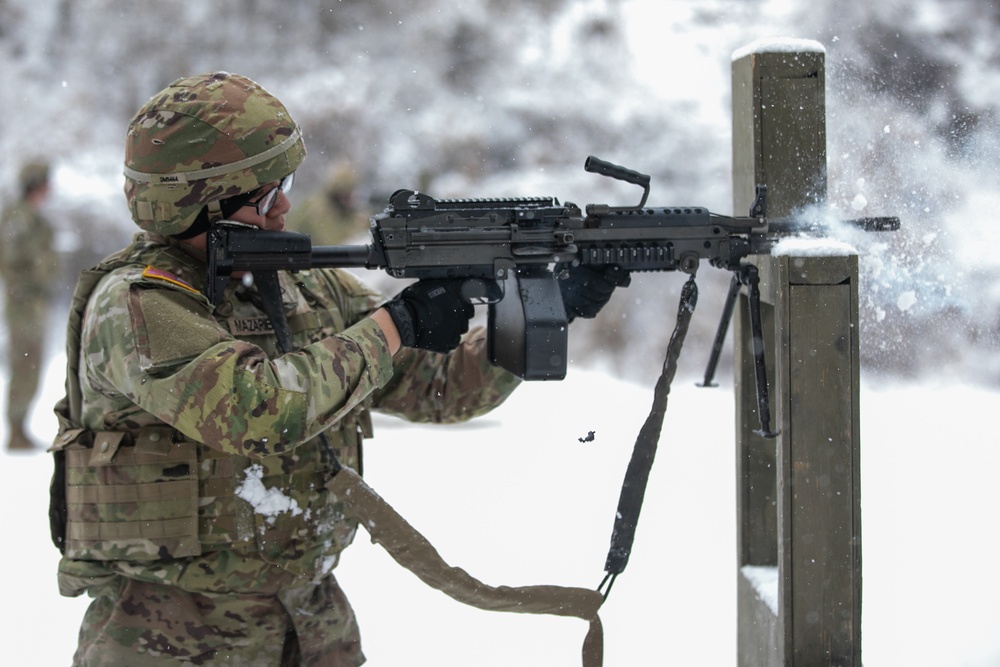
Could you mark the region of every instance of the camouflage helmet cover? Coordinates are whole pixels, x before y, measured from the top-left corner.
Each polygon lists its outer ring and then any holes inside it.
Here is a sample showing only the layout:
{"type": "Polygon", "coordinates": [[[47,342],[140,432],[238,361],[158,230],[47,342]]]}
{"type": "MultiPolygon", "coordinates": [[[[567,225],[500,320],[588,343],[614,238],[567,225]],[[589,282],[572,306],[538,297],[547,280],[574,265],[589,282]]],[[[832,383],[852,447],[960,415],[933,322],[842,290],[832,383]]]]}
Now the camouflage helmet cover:
{"type": "Polygon", "coordinates": [[[221,72],[177,79],[146,103],[131,120],[127,131],[125,158],[125,194],[133,220],[143,229],[167,235],[179,234],[188,229],[206,204],[251,191],[267,183],[278,180],[296,170],[306,153],[300,130],[282,103],[256,83],[242,76],[221,72]]]}

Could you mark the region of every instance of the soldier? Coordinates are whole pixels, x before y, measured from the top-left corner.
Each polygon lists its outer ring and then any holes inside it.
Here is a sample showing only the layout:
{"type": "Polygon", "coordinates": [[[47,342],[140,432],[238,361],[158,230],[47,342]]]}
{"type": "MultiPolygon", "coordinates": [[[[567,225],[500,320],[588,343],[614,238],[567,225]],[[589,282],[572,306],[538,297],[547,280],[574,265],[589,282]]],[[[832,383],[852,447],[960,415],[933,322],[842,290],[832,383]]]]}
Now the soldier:
{"type": "Polygon", "coordinates": [[[131,245],[81,275],[70,312],[66,396],[56,407],[61,427],[53,447],[56,462],[51,512],[53,539],[64,553],[57,572],[62,595],[94,597],[82,624],[74,665],[331,665],[361,665],[364,661],[355,617],[331,570],[357,529],[325,484],[344,465],[360,470],[362,438],[371,437],[371,409],[421,421],[458,422],[499,406],[520,380],[487,362],[484,331],[467,331],[472,308],[461,299],[456,281],[418,281],[387,302],[344,271],[322,270],[279,273],[281,309],[291,331],[294,351],[282,351],[267,313],[267,297],[248,274],[230,282],[217,306],[204,297],[206,230],[222,218],[269,230],[283,229],[294,172],[306,154],[300,130],[282,103],[251,80],[224,72],[179,79],[145,103],[129,124],[125,152],[126,198],[133,219],[142,230],[131,245]]]}
{"type": "Polygon", "coordinates": [[[369,227],[369,218],[363,210],[359,209],[355,200],[355,190],[357,186],[357,173],[350,163],[343,161],[334,165],[322,190],[308,198],[290,212],[287,225],[289,229],[310,235],[314,245],[337,245],[347,243],[367,232],[369,227]]]}
{"type": "Polygon", "coordinates": [[[0,222],[0,275],[3,279],[6,291],[5,313],[9,339],[8,355],[9,377],[7,412],[8,435],[7,450],[34,451],[37,447],[26,434],[25,423],[38,386],[42,366],[49,304],[54,281],[58,274],[53,246],[53,228],[40,209],[50,194],[49,165],[40,161],[33,161],[24,165],[20,173],[20,199],[5,211],[0,222]]]}

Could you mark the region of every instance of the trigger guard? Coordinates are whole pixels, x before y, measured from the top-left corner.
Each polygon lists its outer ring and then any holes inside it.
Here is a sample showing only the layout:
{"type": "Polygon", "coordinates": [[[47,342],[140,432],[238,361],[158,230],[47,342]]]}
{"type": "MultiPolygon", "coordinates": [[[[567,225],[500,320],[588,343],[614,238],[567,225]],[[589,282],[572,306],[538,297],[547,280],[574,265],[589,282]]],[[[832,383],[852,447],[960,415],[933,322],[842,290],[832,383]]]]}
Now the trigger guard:
{"type": "Polygon", "coordinates": [[[503,289],[496,281],[477,278],[471,278],[463,282],[460,292],[463,299],[474,305],[485,305],[497,303],[503,298],[503,289]]]}

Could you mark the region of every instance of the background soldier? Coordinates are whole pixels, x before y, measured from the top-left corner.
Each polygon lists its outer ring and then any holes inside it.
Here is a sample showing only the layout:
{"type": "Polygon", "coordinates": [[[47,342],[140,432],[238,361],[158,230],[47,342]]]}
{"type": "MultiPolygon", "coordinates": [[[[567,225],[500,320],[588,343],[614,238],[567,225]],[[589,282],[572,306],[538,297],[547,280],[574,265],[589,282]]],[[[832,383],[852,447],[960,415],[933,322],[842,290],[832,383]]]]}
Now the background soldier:
{"type": "Polygon", "coordinates": [[[288,229],[310,235],[314,246],[338,245],[354,241],[368,232],[369,226],[369,216],[365,211],[358,208],[355,196],[358,179],[354,166],[347,162],[339,162],[331,169],[326,182],[320,191],[306,198],[303,202],[292,209],[288,217],[288,229]]]}
{"type": "Polygon", "coordinates": [[[360,470],[362,437],[371,437],[370,409],[415,420],[456,423],[499,406],[520,381],[487,361],[485,331],[466,332],[473,308],[461,299],[456,281],[419,281],[388,302],[342,270],[277,272],[280,294],[272,299],[259,276],[234,276],[216,306],[204,296],[206,231],[222,218],[280,232],[291,204],[287,194],[306,150],[299,129],[281,102],[244,76],[218,73],[179,79],[155,96],[132,118],[126,140],[126,198],[134,221],[143,229],[131,245],[80,276],[67,329],[67,397],[56,406],[61,428],[54,444],[52,535],[64,553],[59,566],[60,593],[94,597],[82,623],[75,665],[145,665],[171,664],[283,666],[300,665],[354,666],[364,662],[355,616],[332,573],[342,549],[351,542],[357,527],[325,484],[344,465],[360,470]],[[279,310],[291,331],[291,352],[278,339],[268,310],[279,310]]]}
{"type": "Polygon", "coordinates": [[[37,447],[26,434],[26,421],[37,389],[42,368],[48,312],[52,290],[59,274],[53,243],[53,228],[40,211],[50,192],[49,165],[35,160],[24,165],[20,172],[20,199],[4,211],[0,225],[0,271],[5,287],[5,314],[8,336],[9,381],[7,403],[8,449],[29,451],[37,447]]]}

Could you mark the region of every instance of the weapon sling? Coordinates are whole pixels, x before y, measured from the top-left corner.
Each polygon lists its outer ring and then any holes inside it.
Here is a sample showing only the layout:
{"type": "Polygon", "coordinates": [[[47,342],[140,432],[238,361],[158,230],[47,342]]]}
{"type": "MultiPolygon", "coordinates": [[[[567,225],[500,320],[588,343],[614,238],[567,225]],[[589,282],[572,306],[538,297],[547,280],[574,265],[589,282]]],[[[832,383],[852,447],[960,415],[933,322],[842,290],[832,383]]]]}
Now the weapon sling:
{"type": "Polygon", "coordinates": [[[637,437],[620,494],[605,570],[607,574],[599,587],[606,599],[617,576],[623,572],[629,560],[639,515],[665,415],[669,391],[677,369],[677,363],[697,300],[698,291],[693,274],[682,288],[675,327],[669,342],[664,363],[654,390],[653,402],[650,412],[637,437]]]}
{"type": "Polygon", "coordinates": [[[598,590],[555,586],[494,587],[483,583],[460,568],[448,565],[430,543],[350,468],[342,468],[327,484],[327,488],[345,503],[345,512],[355,518],[368,530],[373,542],[381,545],[396,561],[430,586],[465,604],[486,610],[578,617],[590,623],[582,648],[583,667],[600,667],[603,663],[603,631],[598,612],[609,592],[615,577],[623,571],[628,561],[639,513],[666,410],[667,397],[676,371],[677,363],[697,300],[697,286],[692,275],[682,289],[676,325],[668,346],[665,362],[654,392],[653,407],[638,436],[623,486],[606,567],[607,575],[598,590]],[[601,588],[610,581],[602,594],[601,588]]]}
{"type": "Polygon", "coordinates": [[[582,647],[582,667],[600,667],[603,663],[603,629],[597,612],[604,600],[599,592],[591,589],[543,585],[514,587],[486,585],[460,568],[448,565],[430,543],[351,469],[345,466],[327,484],[327,488],[345,503],[345,514],[353,516],[369,533],[373,542],[382,546],[395,561],[407,569],[429,586],[444,593],[457,601],[483,610],[555,615],[580,618],[589,622],[589,628],[582,647]]]}
{"type": "MultiPolygon", "coordinates": [[[[460,568],[448,565],[424,536],[414,528],[368,485],[357,472],[340,464],[324,434],[322,440],[336,471],[326,485],[329,491],[343,502],[345,514],[354,518],[368,531],[373,542],[381,545],[395,561],[413,573],[426,584],[462,603],[485,610],[578,617],[590,623],[582,648],[582,667],[600,667],[603,663],[603,629],[597,612],[604,600],[598,590],[544,585],[515,587],[486,585],[460,568]]],[[[281,303],[280,288],[275,271],[258,271],[255,278],[266,311],[278,338],[281,352],[290,352],[293,348],[281,303]]]]}

